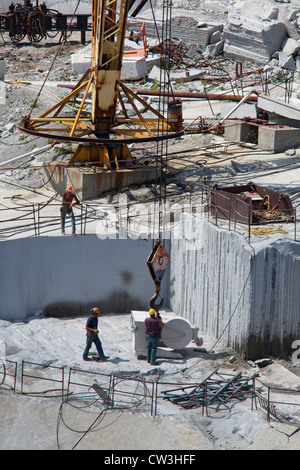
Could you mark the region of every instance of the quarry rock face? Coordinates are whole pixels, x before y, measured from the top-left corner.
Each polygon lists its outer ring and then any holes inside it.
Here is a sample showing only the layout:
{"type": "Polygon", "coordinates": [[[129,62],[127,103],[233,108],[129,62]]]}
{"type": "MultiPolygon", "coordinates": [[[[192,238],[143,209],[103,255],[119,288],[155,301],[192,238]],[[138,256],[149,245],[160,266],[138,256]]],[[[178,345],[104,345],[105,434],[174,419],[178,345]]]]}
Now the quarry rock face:
{"type": "Polygon", "coordinates": [[[193,323],[197,323],[201,334],[211,334],[216,338],[221,338],[221,342],[233,348],[247,359],[255,360],[266,356],[279,354],[290,350],[292,343],[299,338],[299,315],[300,295],[296,285],[300,272],[300,251],[298,243],[285,240],[268,238],[258,242],[252,242],[250,247],[243,237],[234,232],[222,229],[207,221],[188,214],[183,215],[179,232],[181,236],[172,240],[170,284],[172,288],[170,295],[172,309],[193,323]]]}
{"type": "Polygon", "coordinates": [[[282,45],[286,42],[287,38],[287,33],[285,25],[282,23],[275,23],[261,30],[261,35],[265,49],[266,49],[269,59],[271,59],[274,53],[282,49],[282,45]]]}
{"type": "Polygon", "coordinates": [[[247,0],[242,4],[241,8],[233,7],[228,14],[228,19],[224,26],[223,37],[224,43],[224,51],[227,56],[239,60],[251,60],[259,64],[265,64],[271,60],[277,52],[283,52],[287,55],[287,59],[279,65],[284,68],[291,69],[295,68],[294,57],[298,56],[299,50],[299,8],[293,6],[279,5],[279,9],[274,2],[265,1],[261,4],[259,9],[253,9],[253,3],[247,0]]]}
{"type": "MultiPolygon", "coordinates": [[[[259,64],[264,64],[268,62],[276,52],[282,50],[282,46],[288,39],[286,27],[284,23],[278,22],[271,24],[267,24],[260,20],[256,19],[230,17],[224,29],[224,41],[225,39],[224,51],[229,57],[240,59],[247,59],[252,60],[259,64]]],[[[288,52],[291,52],[289,47],[288,52]]]]}

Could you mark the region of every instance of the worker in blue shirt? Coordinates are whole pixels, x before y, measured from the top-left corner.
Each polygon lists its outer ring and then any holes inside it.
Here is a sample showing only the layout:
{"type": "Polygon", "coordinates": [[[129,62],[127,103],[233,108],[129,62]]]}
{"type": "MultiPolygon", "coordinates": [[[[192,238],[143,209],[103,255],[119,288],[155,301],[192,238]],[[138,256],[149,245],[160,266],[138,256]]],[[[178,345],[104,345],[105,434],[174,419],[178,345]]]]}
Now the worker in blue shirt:
{"type": "Polygon", "coordinates": [[[86,340],[86,345],[85,349],[83,353],[83,360],[87,361],[89,360],[88,355],[90,349],[93,343],[95,344],[97,351],[99,355],[99,360],[103,360],[108,359],[108,356],[105,356],[100,339],[98,335],[99,331],[98,330],[98,317],[101,311],[97,307],[91,308],[91,316],[87,320],[85,329],[87,330],[86,335],[87,339],[86,340]]]}

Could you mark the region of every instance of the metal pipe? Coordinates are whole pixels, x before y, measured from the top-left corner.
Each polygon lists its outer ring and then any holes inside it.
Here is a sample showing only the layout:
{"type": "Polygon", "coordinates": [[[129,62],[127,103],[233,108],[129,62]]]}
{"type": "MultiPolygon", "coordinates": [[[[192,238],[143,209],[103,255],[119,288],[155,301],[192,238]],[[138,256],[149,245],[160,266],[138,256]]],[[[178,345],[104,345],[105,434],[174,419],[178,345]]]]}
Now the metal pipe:
{"type": "Polygon", "coordinates": [[[234,113],[236,109],[244,103],[254,92],[252,91],[245,96],[239,102],[232,110],[228,112],[226,116],[225,116],[220,120],[220,124],[221,124],[229,117],[234,113]]]}
{"type": "MultiPolygon", "coordinates": [[[[133,92],[139,95],[152,96],[166,96],[171,98],[175,97],[203,99],[217,100],[236,101],[241,101],[244,97],[240,95],[226,94],[203,93],[197,92],[170,92],[159,90],[136,89],[132,89],[133,92]]],[[[57,84],[57,87],[68,88],[73,89],[75,85],[63,84],[57,84]]],[[[246,101],[250,101],[257,102],[257,96],[248,96],[246,101]]],[[[253,90],[251,93],[255,93],[253,90]]]]}
{"type": "MultiPolygon", "coordinates": [[[[0,166],[6,165],[6,164],[11,162],[16,161],[25,157],[31,156],[35,154],[49,149],[53,147],[54,146],[53,142],[52,144],[49,144],[43,147],[31,150],[31,151],[17,157],[15,157],[4,162],[2,162],[1,161],[0,166]]],[[[55,142],[56,145],[59,142],[55,142]]]]}
{"type": "MultiPolygon", "coordinates": [[[[136,94],[144,95],[157,96],[167,96],[171,98],[173,97],[192,98],[216,100],[238,101],[242,100],[246,101],[257,101],[257,96],[252,96],[254,97],[248,96],[244,97],[240,95],[222,94],[201,93],[193,92],[175,92],[170,93],[162,91],[157,90],[133,89],[136,94]]],[[[251,91],[250,95],[255,92],[251,91]]]]}

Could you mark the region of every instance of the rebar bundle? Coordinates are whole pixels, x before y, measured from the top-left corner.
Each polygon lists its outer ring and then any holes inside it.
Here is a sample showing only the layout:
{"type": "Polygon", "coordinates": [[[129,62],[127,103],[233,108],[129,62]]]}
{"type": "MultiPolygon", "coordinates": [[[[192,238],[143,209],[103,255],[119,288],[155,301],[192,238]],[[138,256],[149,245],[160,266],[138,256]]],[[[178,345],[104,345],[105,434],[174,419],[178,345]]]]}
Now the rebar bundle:
{"type": "Polygon", "coordinates": [[[202,381],[199,384],[186,386],[162,392],[165,395],[164,398],[175,404],[187,409],[202,407],[215,406],[217,410],[222,406],[227,407],[229,402],[233,400],[243,401],[251,394],[252,388],[251,377],[245,376],[240,372],[234,375],[219,372],[216,370],[209,375],[202,381]]]}

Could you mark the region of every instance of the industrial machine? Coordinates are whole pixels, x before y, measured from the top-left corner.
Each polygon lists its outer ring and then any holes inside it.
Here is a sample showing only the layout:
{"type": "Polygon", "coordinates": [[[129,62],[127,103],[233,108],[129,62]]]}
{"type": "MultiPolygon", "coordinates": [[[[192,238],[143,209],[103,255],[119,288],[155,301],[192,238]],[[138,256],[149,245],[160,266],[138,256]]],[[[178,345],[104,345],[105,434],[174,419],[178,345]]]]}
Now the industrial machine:
{"type": "Polygon", "coordinates": [[[296,222],[295,210],[288,195],[278,191],[249,182],[248,184],[239,186],[223,187],[214,186],[211,192],[211,212],[213,216],[246,224],[254,225],[278,222],[296,222]]]}
{"type": "Polygon", "coordinates": [[[72,17],[65,15],[54,9],[48,9],[45,2],[41,4],[36,0],[34,5],[28,0],[24,0],[23,6],[19,3],[15,4],[12,2],[7,12],[0,13],[0,34],[4,33],[8,33],[12,42],[19,43],[27,36],[30,42],[36,43],[49,36],[59,34],[63,35],[67,29],[70,33],[76,31],[80,31],[82,44],[85,44],[85,35],[87,31],[91,29],[90,21],[91,15],[85,14],[76,14],[72,17]]]}
{"type": "Polygon", "coordinates": [[[85,73],[71,92],[64,98],[41,115],[37,117],[31,117],[35,102],[27,116],[23,118],[19,125],[19,129],[25,133],[58,141],[77,142],[78,146],[68,165],[99,164],[101,169],[119,170],[120,166],[133,168],[133,160],[127,144],[149,141],[160,141],[177,136],[182,133],[182,116],[166,115],[150,106],[123,83],[120,79],[129,4],[129,0],[92,0],[92,66],[85,73]],[[80,97],[81,101],[75,113],[70,108],[69,103],[75,96],[80,97]],[[144,118],[137,106],[138,101],[148,110],[148,117],[144,118]],[[87,103],[87,96],[91,92],[92,97],[91,106],[87,103]],[[125,99],[130,107],[135,114],[129,113],[125,103],[125,99]],[[117,113],[118,107],[122,110],[117,113]]]}

